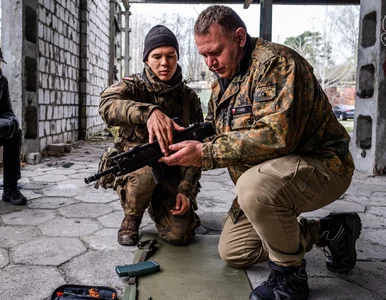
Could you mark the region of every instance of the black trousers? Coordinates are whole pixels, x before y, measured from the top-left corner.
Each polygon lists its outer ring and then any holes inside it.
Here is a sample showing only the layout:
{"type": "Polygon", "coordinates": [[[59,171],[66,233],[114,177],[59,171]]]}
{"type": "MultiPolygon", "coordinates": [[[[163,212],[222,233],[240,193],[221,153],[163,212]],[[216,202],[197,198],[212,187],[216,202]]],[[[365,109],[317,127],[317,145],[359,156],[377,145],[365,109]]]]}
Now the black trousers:
{"type": "Polygon", "coordinates": [[[4,186],[8,185],[11,186],[17,186],[17,181],[21,178],[20,169],[20,164],[21,142],[21,130],[18,130],[11,139],[0,138],[0,144],[3,148],[3,170],[4,186]]]}

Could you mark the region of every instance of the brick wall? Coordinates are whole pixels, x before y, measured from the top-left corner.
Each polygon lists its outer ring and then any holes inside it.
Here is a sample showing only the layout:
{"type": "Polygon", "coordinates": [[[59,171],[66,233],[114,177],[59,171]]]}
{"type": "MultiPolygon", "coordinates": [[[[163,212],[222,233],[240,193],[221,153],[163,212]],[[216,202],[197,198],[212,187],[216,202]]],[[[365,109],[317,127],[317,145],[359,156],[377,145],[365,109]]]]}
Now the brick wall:
{"type": "Polygon", "coordinates": [[[73,142],[79,139],[79,127],[83,125],[86,138],[102,130],[104,126],[98,112],[99,94],[108,84],[109,36],[109,1],[75,0],[39,0],[38,29],[38,47],[39,51],[38,74],[39,86],[38,91],[40,151],[51,143],[64,142],[73,142]],[[84,30],[82,37],[87,39],[80,42],[81,30],[84,30]],[[80,10],[83,2],[86,9],[85,11],[80,10]],[[84,117],[84,125],[79,121],[82,116],[84,117]],[[83,46],[83,55],[81,56],[81,46],[83,46]]]}
{"type": "Polygon", "coordinates": [[[355,85],[341,85],[343,86],[339,86],[327,89],[325,92],[329,98],[330,102],[333,106],[336,105],[340,104],[351,105],[355,105],[355,97],[356,89],[355,85]]]}
{"type": "Polygon", "coordinates": [[[39,131],[40,147],[42,151],[49,144],[57,142],[72,142],[78,140],[79,112],[78,106],[79,100],[79,87],[78,83],[79,77],[79,0],[58,1],[44,0],[39,0],[38,31],[38,45],[39,51],[38,74],[39,86],[38,93],[39,115],[39,131]]]}
{"type": "Polygon", "coordinates": [[[109,69],[109,1],[89,1],[88,36],[88,68],[87,81],[89,86],[87,92],[86,110],[87,122],[87,135],[89,136],[101,131],[105,126],[99,115],[98,110],[101,91],[108,85],[109,69]]]}

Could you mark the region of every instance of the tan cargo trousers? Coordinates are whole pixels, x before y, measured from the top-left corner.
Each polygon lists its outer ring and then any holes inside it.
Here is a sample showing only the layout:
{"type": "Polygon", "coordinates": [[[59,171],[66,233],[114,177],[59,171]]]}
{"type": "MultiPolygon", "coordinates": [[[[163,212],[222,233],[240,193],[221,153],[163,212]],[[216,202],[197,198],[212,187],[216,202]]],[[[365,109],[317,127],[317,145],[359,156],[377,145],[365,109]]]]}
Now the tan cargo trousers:
{"type": "Polygon", "coordinates": [[[290,266],[299,265],[306,252],[311,250],[313,246],[319,239],[319,224],[314,220],[307,220],[303,218],[298,218],[301,213],[317,210],[337,200],[347,189],[351,183],[352,173],[342,176],[331,171],[320,159],[293,155],[270,160],[253,167],[244,173],[238,180],[236,187],[238,201],[243,212],[235,224],[228,215],[225,221],[219,244],[219,253],[223,260],[233,267],[243,268],[269,259],[282,266],[290,266]]]}
{"type": "Polygon", "coordinates": [[[145,167],[126,175],[123,181],[115,188],[120,198],[121,204],[125,214],[134,217],[142,218],[143,214],[150,204],[149,213],[151,217],[155,222],[160,237],[173,244],[187,244],[191,242],[195,235],[195,228],[199,227],[200,222],[198,217],[194,212],[192,203],[188,212],[181,216],[172,214],[170,210],[175,206],[176,192],[178,185],[178,181],[173,184],[163,183],[156,185],[153,178],[152,172],[150,167],[145,167]]]}

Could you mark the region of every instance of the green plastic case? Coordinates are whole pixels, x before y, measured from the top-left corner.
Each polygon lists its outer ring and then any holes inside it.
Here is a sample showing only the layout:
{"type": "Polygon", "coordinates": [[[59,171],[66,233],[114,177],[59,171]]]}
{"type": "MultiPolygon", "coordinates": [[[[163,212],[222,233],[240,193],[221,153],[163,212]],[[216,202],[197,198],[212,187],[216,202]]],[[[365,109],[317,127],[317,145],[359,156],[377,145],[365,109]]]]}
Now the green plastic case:
{"type": "Polygon", "coordinates": [[[135,277],[149,274],[157,272],[160,270],[160,265],[154,261],[152,260],[147,260],[147,261],[134,264],[120,266],[116,266],[115,270],[116,270],[117,275],[120,277],[135,277]]]}

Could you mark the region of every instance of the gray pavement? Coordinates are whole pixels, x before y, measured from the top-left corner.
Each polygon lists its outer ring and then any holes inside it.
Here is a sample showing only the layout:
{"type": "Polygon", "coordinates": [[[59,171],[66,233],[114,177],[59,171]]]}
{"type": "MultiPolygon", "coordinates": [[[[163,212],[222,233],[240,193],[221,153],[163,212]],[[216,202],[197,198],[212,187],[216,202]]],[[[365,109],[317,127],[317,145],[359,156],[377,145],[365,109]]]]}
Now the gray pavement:
{"type": "MultiPolygon", "coordinates": [[[[87,142],[81,142],[66,156],[45,158],[41,164],[24,166],[22,170],[22,178],[19,182],[28,200],[27,207],[17,207],[0,201],[0,300],[33,300],[48,299],[54,289],[63,284],[107,285],[117,289],[121,300],[125,284],[115,273],[114,266],[131,263],[136,247],[122,247],[116,241],[116,236],[123,214],[118,198],[112,190],[94,189],[92,185],[86,185],[83,179],[96,171],[100,155],[109,142],[104,140],[92,140],[87,142]]],[[[357,172],[351,186],[345,195],[333,204],[320,210],[305,215],[309,217],[322,217],[333,211],[354,211],[359,213],[363,223],[362,234],[357,244],[358,260],[356,267],[347,274],[333,274],[325,268],[325,258],[322,249],[316,248],[306,255],[307,269],[311,291],[309,299],[386,299],[386,217],[386,178],[371,176],[357,172]]],[[[234,193],[234,188],[225,169],[204,172],[201,180],[202,188],[198,199],[199,209],[202,225],[198,230],[198,234],[207,235],[220,235],[222,220],[230,206],[234,193]]],[[[266,279],[269,273],[268,267],[264,264],[255,266],[247,270],[247,275],[252,287],[266,279]]],[[[147,214],[141,226],[141,231],[155,233],[155,228],[147,214]]]]}

